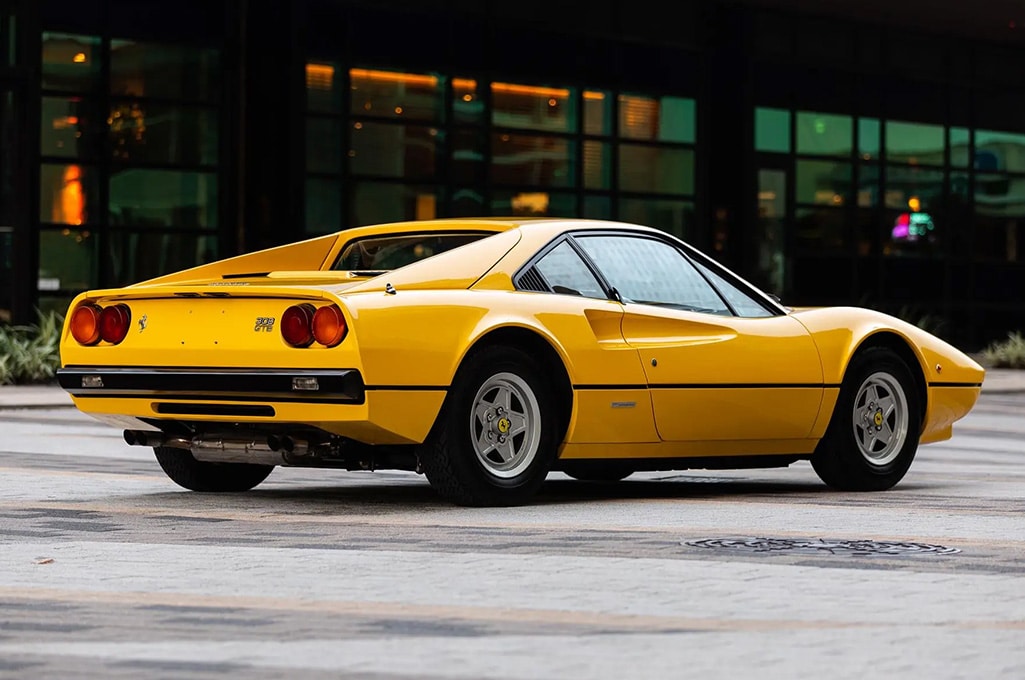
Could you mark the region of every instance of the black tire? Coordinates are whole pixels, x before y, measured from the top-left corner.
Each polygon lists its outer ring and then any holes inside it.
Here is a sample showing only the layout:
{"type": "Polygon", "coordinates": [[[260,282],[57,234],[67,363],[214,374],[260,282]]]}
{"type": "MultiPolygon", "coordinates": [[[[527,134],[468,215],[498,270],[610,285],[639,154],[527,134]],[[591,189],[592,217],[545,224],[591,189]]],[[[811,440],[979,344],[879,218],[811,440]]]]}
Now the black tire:
{"type": "Polygon", "coordinates": [[[419,451],[421,465],[430,484],[443,497],[459,505],[474,506],[508,506],[524,504],[539,490],[557,455],[561,431],[550,382],[530,355],[518,349],[504,346],[490,346],[477,351],[466,359],[456,374],[452,387],[429,437],[419,451]],[[501,395],[508,395],[510,409],[499,412],[498,400],[501,395]],[[514,433],[522,424],[523,432],[514,433]]]}
{"type": "Polygon", "coordinates": [[[868,348],[855,356],[847,368],[834,411],[826,432],[811,458],[811,464],[821,480],[834,489],[848,491],[879,491],[891,488],[905,476],[915,456],[919,443],[922,413],[921,399],[910,369],[897,353],[889,348],[868,348]]]}
{"type": "Polygon", "coordinates": [[[199,492],[240,492],[250,490],[266,479],[275,466],[243,463],[215,463],[196,460],[189,450],[169,447],[155,447],[154,450],[157,461],[170,479],[183,488],[199,492]]]}
{"type": "Polygon", "coordinates": [[[591,462],[585,463],[573,462],[562,465],[561,471],[568,476],[579,481],[594,482],[618,482],[630,476],[635,470],[616,461],[602,462],[595,463],[591,462]]]}

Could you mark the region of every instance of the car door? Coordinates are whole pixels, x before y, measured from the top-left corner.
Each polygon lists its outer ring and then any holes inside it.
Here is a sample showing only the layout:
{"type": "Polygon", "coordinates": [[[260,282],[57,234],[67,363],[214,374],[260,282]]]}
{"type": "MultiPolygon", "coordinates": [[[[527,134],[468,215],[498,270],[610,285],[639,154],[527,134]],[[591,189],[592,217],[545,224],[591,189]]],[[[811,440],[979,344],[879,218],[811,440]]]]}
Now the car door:
{"type": "Polygon", "coordinates": [[[823,375],[817,349],[808,331],[792,317],[759,304],[736,286],[724,293],[713,286],[711,273],[701,264],[695,265],[677,244],[652,236],[617,234],[577,236],[576,241],[620,297],[625,310],[621,326],[625,340],[639,351],[646,376],[659,437],[664,441],[783,440],[808,438],[818,415],[823,395],[823,375]]]}

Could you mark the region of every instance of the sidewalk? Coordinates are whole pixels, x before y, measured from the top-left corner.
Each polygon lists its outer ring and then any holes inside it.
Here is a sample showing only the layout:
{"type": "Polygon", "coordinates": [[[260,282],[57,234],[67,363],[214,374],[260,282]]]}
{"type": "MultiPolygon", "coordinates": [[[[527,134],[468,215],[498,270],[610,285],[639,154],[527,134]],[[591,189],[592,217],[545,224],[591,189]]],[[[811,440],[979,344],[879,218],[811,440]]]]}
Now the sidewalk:
{"type": "MultiPolygon", "coordinates": [[[[0,411],[5,410],[32,408],[48,408],[73,407],[69,394],[56,385],[32,385],[30,386],[0,386],[0,411]]],[[[988,369],[982,391],[987,394],[996,393],[1025,393],[1025,370],[1007,369],[988,369]]]]}

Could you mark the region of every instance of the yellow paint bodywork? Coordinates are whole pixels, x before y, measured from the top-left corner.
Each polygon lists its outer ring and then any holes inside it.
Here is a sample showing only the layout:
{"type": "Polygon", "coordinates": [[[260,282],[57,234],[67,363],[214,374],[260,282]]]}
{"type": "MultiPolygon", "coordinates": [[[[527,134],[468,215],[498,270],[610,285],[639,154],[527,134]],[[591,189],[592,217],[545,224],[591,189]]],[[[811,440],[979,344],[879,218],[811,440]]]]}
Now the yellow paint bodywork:
{"type": "MultiPolygon", "coordinates": [[[[472,347],[493,332],[511,329],[532,333],[552,347],[570,379],[572,404],[561,455],[565,458],[659,458],[812,453],[828,425],[850,357],[861,346],[886,334],[909,347],[927,384],[922,443],[950,437],[952,423],[969,411],[978,396],[983,370],[962,352],[913,326],[877,312],[854,308],[803,310],[768,318],[734,318],[556,294],[515,291],[512,280],[522,265],[549,242],[569,229],[624,228],[621,224],[581,220],[438,220],[361,228],[226,260],[119,289],[86,292],[71,304],[124,302],[131,308],[133,328],[120,345],[80,346],[65,327],[60,350],[62,366],[258,369],[354,369],[367,385],[365,402],[356,405],[270,401],[274,416],[188,416],[190,420],[308,425],[371,444],[419,443],[428,436],[459,366],[472,347]],[[330,270],[345,244],[353,238],[428,230],[493,232],[492,236],[370,279],[330,270]],[[280,319],[285,309],[298,302],[341,307],[350,331],[338,347],[288,347],[277,330],[256,330],[256,318],[280,319]]],[[[236,404],[232,397],[185,401],[166,394],[147,397],[73,396],[80,410],[123,427],[147,427],[135,418],[166,419],[155,404],[236,404]]]]}

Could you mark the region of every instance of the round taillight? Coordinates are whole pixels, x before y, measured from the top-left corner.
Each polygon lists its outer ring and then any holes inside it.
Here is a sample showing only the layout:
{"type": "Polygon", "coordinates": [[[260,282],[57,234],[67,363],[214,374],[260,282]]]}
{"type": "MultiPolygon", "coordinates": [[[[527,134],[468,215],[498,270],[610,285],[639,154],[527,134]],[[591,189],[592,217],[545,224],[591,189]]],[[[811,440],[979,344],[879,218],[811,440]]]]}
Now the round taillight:
{"type": "Polygon", "coordinates": [[[97,343],[100,339],[99,319],[101,311],[99,307],[93,304],[82,304],[73,312],[70,323],[70,332],[77,342],[83,345],[92,345],[97,343]]]}
{"type": "Polygon", "coordinates": [[[347,330],[346,322],[340,309],[336,304],[318,308],[314,315],[312,325],[313,338],[319,343],[328,347],[333,347],[340,343],[345,337],[347,330]]]}
{"type": "Polygon", "coordinates": [[[289,307],[282,316],[280,326],[282,336],[286,343],[295,347],[308,347],[313,341],[312,322],[315,310],[313,306],[308,304],[302,304],[289,307]]]}
{"type": "Polygon", "coordinates": [[[126,336],[131,324],[131,313],[129,307],[124,304],[117,304],[103,308],[99,316],[99,332],[101,340],[113,344],[119,344],[126,336]]]}

